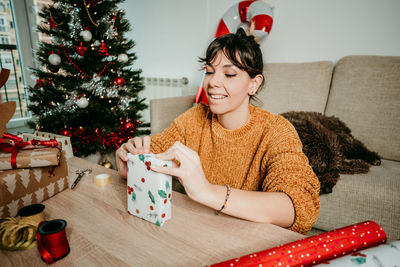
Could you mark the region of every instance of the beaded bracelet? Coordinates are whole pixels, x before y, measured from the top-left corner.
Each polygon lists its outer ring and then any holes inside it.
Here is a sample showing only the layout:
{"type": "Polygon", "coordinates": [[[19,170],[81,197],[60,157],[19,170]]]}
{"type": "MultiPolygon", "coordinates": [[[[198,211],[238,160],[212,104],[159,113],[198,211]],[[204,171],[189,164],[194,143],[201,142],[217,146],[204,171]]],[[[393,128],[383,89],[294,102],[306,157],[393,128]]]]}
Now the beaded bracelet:
{"type": "Polygon", "coordinates": [[[229,185],[227,184],[225,184],[225,185],[227,189],[227,191],[224,203],[223,206],[219,209],[221,210],[216,211],[216,215],[217,215],[225,208],[230,195],[231,189],[229,185]]]}

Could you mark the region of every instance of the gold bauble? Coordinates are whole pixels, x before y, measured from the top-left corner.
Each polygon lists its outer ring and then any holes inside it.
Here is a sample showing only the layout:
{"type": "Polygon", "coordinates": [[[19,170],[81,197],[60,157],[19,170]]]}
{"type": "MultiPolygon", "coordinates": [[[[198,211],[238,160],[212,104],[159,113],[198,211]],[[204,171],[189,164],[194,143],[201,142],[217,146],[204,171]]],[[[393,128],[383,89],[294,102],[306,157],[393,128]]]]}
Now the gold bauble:
{"type": "Polygon", "coordinates": [[[107,168],[112,169],[113,167],[111,162],[109,161],[105,161],[102,163],[102,167],[103,166],[107,168]]]}

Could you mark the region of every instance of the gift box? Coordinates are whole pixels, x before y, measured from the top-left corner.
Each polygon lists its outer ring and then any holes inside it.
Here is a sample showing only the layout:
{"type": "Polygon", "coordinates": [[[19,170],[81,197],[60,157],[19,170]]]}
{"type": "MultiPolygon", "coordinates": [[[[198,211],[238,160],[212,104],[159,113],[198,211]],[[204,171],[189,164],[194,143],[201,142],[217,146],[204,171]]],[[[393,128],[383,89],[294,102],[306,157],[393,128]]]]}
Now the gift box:
{"type": "Polygon", "coordinates": [[[172,183],[172,176],[154,172],[150,168],[151,164],[162,166],[172,166],[172,162],[156,159],[154,154],[134,155],[128,153],[127,172],[127,208],[129,213],[153,223],[159,226],[163,225],[165,221],[171,218],[172,183]]]}
{"type": "Polygon", "coordinates": [[[51,166],[55,166],[59,165],[61,154],[61,150],[57,147],[42,147],[44,148],[27,149],[23,149],[19,150],[15,157],[15,168],[13,168],[12,163],[12,153],[0,152],[0,170],[6,170],[20,168],[44,167],[51,166]]]}
{"type": "Polygon", "coordinates": [[[7,170],[0,171],[0,217],[16,216],[19,209],[27,205],[39,203],[49,198],[62,191],[68,187],[68,168],[65,155],[65,152],[62,152],[58,166],[52,166],[31,168],[27,168],[7,170]]]}
{"type": "Polygon", "coordinates": [[[60,144],[63,151],[65,151],[66,158],[68,159],[74,156],[73,153],[70,137],[69,136],[59,135],[51,133],[45,132],[37,131],[33,134],[29,133],[23,133],[23,139],[24,141],[36,139],[38,140],[42,140],[55,139],[60,144]]]}
{"type": "Polygon", "coordinates": [[[378,246],[356,252],[350,254],[318,265],[316,266],[322,267],[328,265],[332,267],[349,267],[362,265],[360,266],[365,267],[390,266],[399,266],[400,262],[400,240],[396,240],[386,244],[382,244],[378,246]]]}

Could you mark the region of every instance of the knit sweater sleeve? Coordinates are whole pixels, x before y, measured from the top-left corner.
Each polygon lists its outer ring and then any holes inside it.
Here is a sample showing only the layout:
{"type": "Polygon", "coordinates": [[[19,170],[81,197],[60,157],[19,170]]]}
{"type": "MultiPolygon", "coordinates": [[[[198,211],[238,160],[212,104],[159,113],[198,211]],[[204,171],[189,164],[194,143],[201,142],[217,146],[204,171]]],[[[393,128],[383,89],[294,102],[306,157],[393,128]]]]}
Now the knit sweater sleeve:
{"type": "Polygon", "coordinates": [[[307,158],[302,151],[302,144],[295,129],[291,123],[281,116],[278,116],[275,122],[274,131],[269,142],[267,151],[263,159],[262,164],[266,171],[266,175],[263,184],[263,190],[270,192],[284,192],[291,198],[295,211],[295,218],[293,223],[288,229],[301,233],[307,233],[315,222],[318,216],[320,207],[319,194],[320,185],[317,177],[310,166],[307,158]]]}

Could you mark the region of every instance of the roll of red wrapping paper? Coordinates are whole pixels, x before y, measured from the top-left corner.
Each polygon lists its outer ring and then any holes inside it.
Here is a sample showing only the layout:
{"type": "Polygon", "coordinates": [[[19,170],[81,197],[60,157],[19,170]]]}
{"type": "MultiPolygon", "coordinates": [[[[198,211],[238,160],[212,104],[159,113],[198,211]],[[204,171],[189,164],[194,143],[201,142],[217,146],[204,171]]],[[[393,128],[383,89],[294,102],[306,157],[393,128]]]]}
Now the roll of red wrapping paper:
{"type": "Polygon", "coordinates": [[[261,251],[212,265],[214,267],[229,266],[275,266],[280,267],[285,266],[310,266],[328,261],[345,255],[360,250],[375,246],[386,242],[386,235],[382,228],[376,223],[372,221],[366,221],[360,223],[306,238],[290,243],[276,247],[267,250],[261,251]]]}
{"type": "Polygon", "coordinates": [[[37,234],[38,250],[42,258],[46,263],[50,264],[67,256],[70,251],[69,243],[68,243],[65,230],[66,224],[66,220],[56,219],[54,220],[41,222],[38,229],[37,234]]]}

